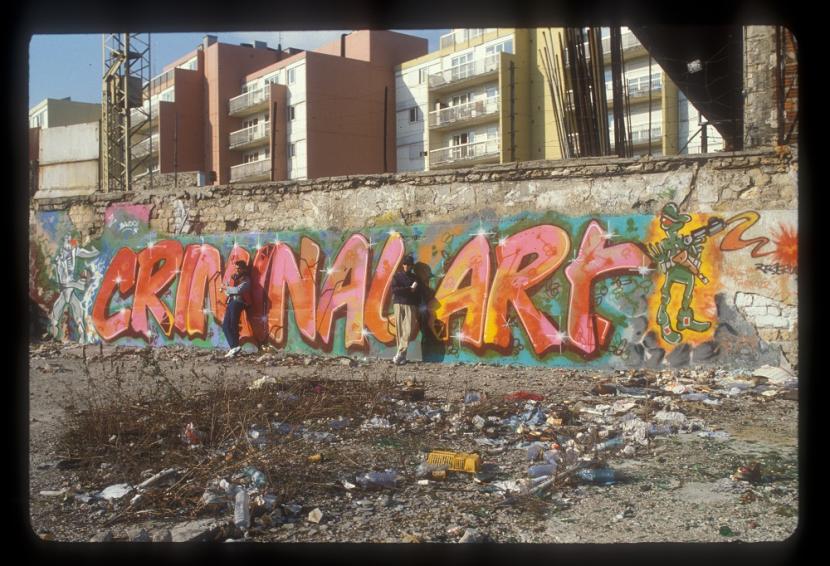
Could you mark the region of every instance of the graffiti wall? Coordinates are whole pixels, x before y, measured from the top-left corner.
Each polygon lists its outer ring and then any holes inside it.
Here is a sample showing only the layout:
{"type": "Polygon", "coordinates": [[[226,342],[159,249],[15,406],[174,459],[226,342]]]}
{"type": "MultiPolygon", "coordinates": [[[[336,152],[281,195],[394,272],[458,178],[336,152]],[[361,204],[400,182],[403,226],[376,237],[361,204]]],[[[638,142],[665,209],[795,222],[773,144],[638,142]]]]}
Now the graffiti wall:
{"type": "MultiPolygon", "coordinates": [[[[501,218],[483,213],[463,222],[379,227],[364,230],[189,234],[165,234],[150,230],[147,205],[114,205],[107,209],[102,235],[84,242],[65,211],[38,212],[31,228],[30,263],[30,296],[50,314],[50,335],[60,340],[158,346],[184,344],[206,348],[227,348],[222,326],[234,263],[241,260],[251,268],[251,302],[241,317],[241,342],[250,350],[267,345],[293,352],[390,358],[394,353],[396,329],[391,302],[391,280],[407,252],[416,259],[415,271],[423,284],[419,332],[411,346],[410,359],[557,366],[629,366],[740,361],[741,347],[756,359],[763,339],[747,320],[763,316],[751,299],[755,295],[786,305],[796,304],[797,232],[795,211],[742,211],[732,214],[684,213],[675,202],[666,202],[657,214],[571,216],[532,212],[501,218]],[[736,301],[738,292],[750,297],[736,301]]],[[[784,326],[796,323],[778,308],[784,326]]],[[[777,315],[767,303],[763,317],[777,315]]]]}

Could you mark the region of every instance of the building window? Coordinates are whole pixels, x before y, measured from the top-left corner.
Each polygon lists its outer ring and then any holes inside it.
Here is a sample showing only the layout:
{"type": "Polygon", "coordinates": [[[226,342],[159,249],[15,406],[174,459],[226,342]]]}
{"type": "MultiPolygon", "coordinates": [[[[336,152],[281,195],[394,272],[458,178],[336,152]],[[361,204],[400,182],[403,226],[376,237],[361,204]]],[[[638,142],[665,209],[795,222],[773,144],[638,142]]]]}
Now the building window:
{"type": "Polygon", "coordinates": [[[419,69],[419,81],[418,79],[419,84],[424,84],[427,80],[428,74],[428,70],[425,68],[421,68],[423,69],[419,69]]]}
{"type": "Polygon", "coordinates": [[[287,118],[290,122],[291,121],[295,119],[295,107],[293,106],[288,106],[287,110],[288,112],[287,118]]]}
{"type": "Polygon", "coordinates": [[[512,39],[508,40],[495,45],[488,46],[486,49],[486,55],[488,56],[503,52],[509,53],[513,53],[513,43],[512,39]]]}
{"type": "Polygon", "coordinates": [[[295,157],[296,155],[296,144],[292,143],[290,143],[288,147],[288,156],[291,157],[295,157]]]}
{"type": "Polygon", "coordinates": [[[421,121],[421,113],[420,108],[416,106],[409,109],[409,123],[413,123],[421,121]]]}
{"type": "Polygon", "coordinates": [[[295,69],[292,68],[287,70],[287,80],[288,84],[293,84],[295,81],[295,69]]]}

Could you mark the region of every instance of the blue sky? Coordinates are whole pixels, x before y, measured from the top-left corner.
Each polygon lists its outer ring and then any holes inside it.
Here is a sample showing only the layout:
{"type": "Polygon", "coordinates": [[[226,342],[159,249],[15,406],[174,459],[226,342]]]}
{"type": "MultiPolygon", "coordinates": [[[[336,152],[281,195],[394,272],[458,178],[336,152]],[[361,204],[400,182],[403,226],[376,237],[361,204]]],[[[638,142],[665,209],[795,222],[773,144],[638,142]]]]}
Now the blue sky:
{"type": "MultiPolygon", "coordinates": [[[[29,109],[46,98],[60,98],[69,97],[73,100],[84,102],[101,102],[102,50],[102,36],[98,34],[71,35],[63,34],[33,35],[29,49],[29,92],[28,103],[29,109]]],[[[151,70],[153,76],[161,72],[163,66],[194,49],[206,34],[216,35],[221,43],[252,43],[256,40],[268,42],[269,47],[276,47],[279,42],[284,48],[291,47],[310,50],[332,40],[339,39],[340,34],[352,30],[329,30],[331,31],[245,32],[151,33],[151,70]]],[[[435,30],[395,30],[429,39],[429,51],[437,50],[438,38],[449,31],[445,29],[435,30]]]]}

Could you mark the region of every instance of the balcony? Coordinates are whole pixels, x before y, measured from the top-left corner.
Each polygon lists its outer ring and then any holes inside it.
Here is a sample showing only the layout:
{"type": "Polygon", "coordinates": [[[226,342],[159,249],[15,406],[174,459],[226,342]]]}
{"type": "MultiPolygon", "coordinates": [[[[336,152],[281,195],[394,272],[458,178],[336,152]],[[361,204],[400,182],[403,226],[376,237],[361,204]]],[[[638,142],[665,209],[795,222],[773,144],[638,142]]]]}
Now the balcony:
{"type": "Polygon", "coordinates": [[[439,38],[439,49],[443,49],[453,47],[456,45],[486,34],[497,29],[495,28],[477,28],[475,29],[469,29],[459,30],[459,35],[455,30],[447,34],[443,35],[439,38]],[[457,34],[460,38],[461,39],[457,39],[457,34]]]}
{"type": "Polygon", "coordinates": [[[145,139],[133,146],[132,153],[134,159],[141,159],[149,155],[156,155],[159,151],[159,134],[153,134],[153,135],[145,139]]]}
{"type": "Polygon", "coordinates": [[[429,128],[434,129],[438,129],[446,127],[462,122],[466,125],[473,125],[491,120],[498,115],[500,105],[500,101],[499,97],[492,97],[446,108],[434,111],[429,113],[429,128]]]}
{"type": "Polygon", "coordinates": [[[132,131],[142,131],[152,126],[158,122],[159,102],[156,101],[149,105],[145,102],[142,108],[133,108],[130,115],[131,127],[132,131]],[[150,114],[149,119],[147,115],[148,109],[150,114]]]}
{"type": "Polygon", "coordinates": [[[236,131],[230,133],[230,143],[229,148],[233,150],[245,149],[267,143],[270,135],[270,122],[264,122],[236,131]]]}
{"type": "Polygon", "coordinates": [[[488,162],[498,162],[500,154],[500,139],[497,138],[484,141],[452,146],[429,151],[429,161],[430,169],[434,169],[459,165],[470,165],[488,162]]]}
{"type": "MultiPolygon", "coordinates": [[[[644,129],[636,130],[631,131],[631,144],[634,146],[649,145],[649,132],[648,127],[644,129]]],[[[662,132],[660,127],[656,127],[651,129],[651,145],[662,145],[662,132]]]]}
{"type": "Polygon", "coordinates": [[[270,180],[271,176],[271,162],[270,158],[259,160],[230,167],[230,180],[232,183],[237,182],[253,182],[266,180],[270,180]]]}
{"type": "Polygon", "coordinates": [[[430,91],[437,92],[455,89],[464,86],[470,86],[478,83],[485,82],[498,72],[499,66],[499,55],[495,54],[484,58],[459,65],[434,74],[429,75],[428,82],[430,91]]]}
{"type": "Polygon", "coordinates": [[[234,97],[229,100],[229,114],[232,116],[243,116],[253,114],[264,110],[268,107],[269,93],[268,88],[261,88],[234,97]]]}

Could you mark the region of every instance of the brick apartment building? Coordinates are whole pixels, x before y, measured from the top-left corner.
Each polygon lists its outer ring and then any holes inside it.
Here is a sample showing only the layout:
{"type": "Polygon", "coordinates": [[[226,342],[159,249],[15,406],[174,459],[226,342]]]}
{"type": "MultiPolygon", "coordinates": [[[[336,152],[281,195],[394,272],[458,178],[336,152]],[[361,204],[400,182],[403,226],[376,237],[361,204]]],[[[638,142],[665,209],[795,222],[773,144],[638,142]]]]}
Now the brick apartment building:
{"type": "Polygon", "coordinates": [[[264,43],[233,45],[218,42],[214,36],[206,36],[198,48],[166,66],[163,72],[152,80],[145,106],[150,109],[150,119],[134,109],[133,122],[144,140],[134,147],[134,159],[149,156],[152,170],[162,173],[204,171],[213,184],[311,178],[326,176],[391,172],[396,170],[395,121],[395,65],[427,53],[427,39],[386,31],[363,30],[350,33],[313,51],[271,48],[264,43]]]}

